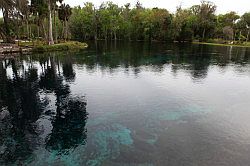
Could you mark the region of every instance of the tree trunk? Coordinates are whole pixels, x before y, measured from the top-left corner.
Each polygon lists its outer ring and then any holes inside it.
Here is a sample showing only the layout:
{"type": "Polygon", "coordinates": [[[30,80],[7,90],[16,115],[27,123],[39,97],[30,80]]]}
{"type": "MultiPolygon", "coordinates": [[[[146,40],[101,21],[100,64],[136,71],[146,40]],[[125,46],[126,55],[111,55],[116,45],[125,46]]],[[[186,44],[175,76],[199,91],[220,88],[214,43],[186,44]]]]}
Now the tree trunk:
{"type": "Polygon", "coordinates": [[[250,29],[249,29],[247,34],[246,41],[247,43],[249,38],[250,29]]]}
{"type": "Polygon", "coordinates": [[[239,44],[241,41],[241,30],[240,32],[239,39],[239,44]]]}
{"type": "Polygon", "coordinates": [[[97,33],[96,32],[94,37],[96,42],[97,40],[97,33]]]}
{"type": "Polygon", "coordinates": [[[107,28],[105,28],[105,41],[107,41],[107,28]]]}
{"type": "Polygon", "coordinates": [[[117,40],[117,34],[115,30],[114,33],[115,40],[117,40]]]}
{"type": "Polygon", "coordinates": [[[67,21],[65,17],[64,22],[65,27],[64,30],[64,39],[66,42],[67,38],[67,21]]]}
{"type": "Polygon", "coordinates": [[[37,26],[37,36],[39,40],[40,34],[40,28],[41,27],[37,26]]]}
{"type": "Polygon", "coordinates": [[[19,20],[19,16],[20,14],[18,11],[17,22],[16,27],[17,31],[17,35],[18,45],[19,47],[20,37],[20,33],[18,25],[19,20]]]}
{"type": "Polygon", "coordinates": [[[96,42],[98,38],[98,34],[97,25],[96,23],[95,30],[95,35],[94,36],[96,42]]]}
{"type": "Polygon", "coordinates": [[[233,37],[233,43],[235,43],[236,37],[236,29],[233,37]]]}
{"type": "Polygon", "coordinates": [[[29,31],[30,31],[29,27],[28,18],[26,18],[26,25],[27,37],[28,41],[30,39],[30,35],[29,31]]]}
{"type": "Polygon", "coordinates": [[[204,28],[203,30],[202,41],[204,41],[205,37],[206,29],[204,28]]]}
{"type": "Polygon", "coordinates": [[[149,42],[153,41],[152,40],[152,29],[150,27],[149,34],[149,42]]]}
{"type": "Polygon", "coordinates": [[[57,33],[57,29],[56,16],[56,10],[55,9],[56,5],[54,5],[53,14],[54,12],[54,31],[55,39],[55,43],[58,43],[57,38],[58,38],[57,35],[58,37],[57,33]]]}
{"type": "Polygon", "coordinates": [[[64,39],[65,29],[65,24],[63,20],[62,23],[62,29],[61,38],[64,39]]]}
{"type": "Polygon", "coordinates": [[[49,27],[48,42],[49,45],[53,45],[54,44],[53,35],[52,19],[52,15],[51,12],[52,14],[51,7],[51,0],[49,0],[48,3],[49,19],[48,17],[49,27]]]}
{"type": "Polygon", "coordinates": [[[47,41],[48,37],[47,34],[44,23],[44,20],[40,21],[42,22],[41,25],[42,23],[42,27],[44,35],[45,40],[47,41]]]}
{"type": "MultiPolygon", "coordinates": [[[[32,28],[33,27],[29,26],[29,34],[30,38],[34,38],[33,37],[32,28]]],[[[33,40],[34,39],[32,39],[32,40],[33,40]]]]}
{"type": "Polygon", "coordinates": [[[0,26],[0,36],[3,40],[4,38],[4,33],[2,28],[0,26]]]}
{"type": "Polygon", "coordinates": [[[67,42],[68,38],[68,23],[66,19],[65,22],[65,32],[66,36],[65,37],[67,42]]]}

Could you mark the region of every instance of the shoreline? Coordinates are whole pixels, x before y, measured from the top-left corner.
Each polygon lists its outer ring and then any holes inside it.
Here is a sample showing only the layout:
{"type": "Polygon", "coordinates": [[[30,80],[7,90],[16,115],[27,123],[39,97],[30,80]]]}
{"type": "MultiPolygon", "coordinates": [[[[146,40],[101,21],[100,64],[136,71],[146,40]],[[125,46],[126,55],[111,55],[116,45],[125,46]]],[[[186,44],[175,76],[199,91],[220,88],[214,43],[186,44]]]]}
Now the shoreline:
{"type": "Polygon", "coordinates": [[[246,45],[242,44],[243,45],[235,44],[225,44],[215,43],[201,42],[192,42],[192,44],[208,45],[214,46],[218,46],[231,47],[237,47],[246,48],[250,48],[250,45],[246,45]]]}
{"type": "MultiPolygon", "coordinates": [[[[86,49],[88,46],[88,44],[84,42],[72,41],[67,41],[69,42],[58,43],[53,45],[39,44],[33,46],[31,42],[27,43],[22,43],[21,46],[16,44],[10,44],[8,43],[4,44],[0,44],[0,57],[3,58],[12,56],[25,55],[31,53],[40,53],[51,52],[62,51],[79,50],[86,49]]],[[[207,45],[216,46],[229,47],[233,47],[250,48],[250,45],[242,44],[224,44],[216,43],[200,42],[194,41],[189,43],[192,44],[207,45]]],[[[158,41],[151,41],[154,42],[160,42],[158,41]]],[[[173,42],[171,43],[175,43],[177,42],[173,42]]]]}
{"type": "Polygon", "coordinates": [[[43,53],[48,52],[63,51],[78,50],[85,49],[89,46],[87,45],[89,44],[80,42],[74,41],[70,41],[68,42],[55,44],[53,45],[49,45],[41,44],[33,46],[28,44],[28,42],[26,46],[25,43],[23,45],[11,44],[8,43],[4,44],[0,44],[0,57],[7,57],[12,56],[25,55],[31,53],[43,53]]]}

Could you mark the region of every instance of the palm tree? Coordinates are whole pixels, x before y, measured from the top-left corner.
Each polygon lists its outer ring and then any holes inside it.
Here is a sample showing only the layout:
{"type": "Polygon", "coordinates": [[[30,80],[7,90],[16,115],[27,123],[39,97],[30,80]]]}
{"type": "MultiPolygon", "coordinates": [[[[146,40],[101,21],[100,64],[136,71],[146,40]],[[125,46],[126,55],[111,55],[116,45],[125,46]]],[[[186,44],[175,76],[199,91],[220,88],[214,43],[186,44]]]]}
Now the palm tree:
{"type": "Polygon", "coordinates": [[[64,28],[63,33],[64,39],[67,39],[68,37],[68,23],[69,19],[72,14],[72,10],[70,6],[69,5],[61,4],[60,8],[59,9],[58,13],[59,21],[60,19],[63,23],[63,30],[64,28]]]}
{"type": "Polygon", "coordinates": [[[60,8],[59,9],[58,13],[59,21],[60,19],[63,23],[63,30],[64,28],[63,33],[64,39],[67,39],[68,37],[68,23],[69,19],[72,14],[72,10],[70,6],[69,5],[61,4],[60,8]]]}
{"type": "MultiPolygon", "coordinates": [[[[45,18],[48,16],[48,7],[45,1],[43,0],[31,0],[31,10],[32,14],[36,17],[36,19],[38,30],[38,35],[40,31],[40,27],[41,27],[44,34],[44,38],[46,42],[48,38],[48,37],[44,23],[45,18]]],[[[39,34],[38,37],[40,37],[39,34]]]]}

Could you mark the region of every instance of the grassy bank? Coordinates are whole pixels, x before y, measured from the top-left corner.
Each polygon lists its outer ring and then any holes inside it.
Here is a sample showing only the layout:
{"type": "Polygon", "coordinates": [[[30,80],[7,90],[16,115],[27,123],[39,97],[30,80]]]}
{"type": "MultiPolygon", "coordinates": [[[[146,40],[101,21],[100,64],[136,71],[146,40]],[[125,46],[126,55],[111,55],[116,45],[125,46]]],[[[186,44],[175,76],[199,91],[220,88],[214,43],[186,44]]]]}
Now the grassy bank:
{"type": "Polygon", "coordinates": [[[85,43],[83,43],[75,41],[62,42],[57,44],[51,45],[49,45],[42,41],[35,41],[31,42],[21,42],[17,43],[19,46],[23,48],[26,47],[32,48],[32,52],[37,52],[41,53],[45,52],[62,51],[75,50],[84,49],[88,47],[89,46],[85,43]]]}
{"type": "Polygon", "coordinates": [[[33,46],[32,52],[37,52],[41,53],[46,52],[61,51],[78,50],[87,48],[89,46],[85,43],[83,43],[74,41],[70,41],[70,42],[61,43],[52,45],[41,45],[41,44],[33,46]]]}
{"type": "Polygon", "coordinates": [[[219,46],[227,46],[242,47],[250,47],[250,42],[247,42],[239,44],[230,44],[224,43],[226,44],[222,43],[218,43],[206,42],[193,42],[193,44],[202,44],[206,45],[219,46]]]}

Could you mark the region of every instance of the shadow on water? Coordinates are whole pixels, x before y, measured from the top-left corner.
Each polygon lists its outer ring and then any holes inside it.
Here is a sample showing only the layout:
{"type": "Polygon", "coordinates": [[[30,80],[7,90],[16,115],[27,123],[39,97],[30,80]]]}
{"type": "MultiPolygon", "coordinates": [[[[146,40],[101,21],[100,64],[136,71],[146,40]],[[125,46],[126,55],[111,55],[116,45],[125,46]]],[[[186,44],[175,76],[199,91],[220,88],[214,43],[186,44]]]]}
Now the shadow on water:
{"type": "Polygon", "coordinates": [[[85,142],[87,136],[86,123],[87,119],[86,104],[84,97],[74,97],[71,93],[69,85],[63,80],[74,80],[75,75],[70,61],[61,65],[54,56],[41,56],[39,59],[39,65],[35,64],[33,60],[27,65],[21,60],[5,60],[0,63],[0,105],[1,113],[0,130],[1,134],[0,141],[0,163],[22,163],[22,161],[27,160],[31,157],[34,151],[44,146],[49,151],[53,151],[58,155],[67,153],[85,142]],[[39,124],[39,121],[43,121],[46,117],[53,128],[47,128],[45,124],[39,124]],[[43,133],[48,133],[45,139],[42,137],[43,133]],[[55,97],[55,105],[51,104],[55,97]],[[6,74],[10,71],[11,75],[6,74]],[[62,75],[60,70],[62,70],[62,75]]]}

